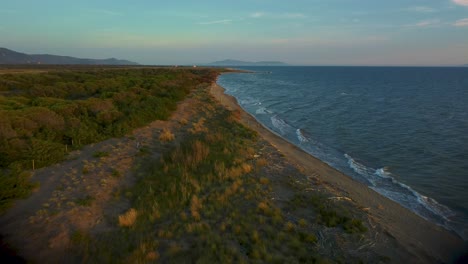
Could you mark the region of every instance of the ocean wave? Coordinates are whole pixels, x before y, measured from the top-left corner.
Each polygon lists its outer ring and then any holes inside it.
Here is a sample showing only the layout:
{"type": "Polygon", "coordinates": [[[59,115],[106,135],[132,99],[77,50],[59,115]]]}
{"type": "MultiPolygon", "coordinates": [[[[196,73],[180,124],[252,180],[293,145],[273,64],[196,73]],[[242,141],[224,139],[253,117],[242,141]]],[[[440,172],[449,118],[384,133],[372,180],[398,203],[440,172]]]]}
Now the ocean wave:
{"type": "Polygon", "coordinates": [[[358,174],[362,176],[368,180],[371,184],[375,186],[375,181],[373,181],[373,177],[371,177],[375,172],[375,170],[366,166],[365,165],[360,163],[355,160],[349,155],[345,153],[344,155],[348,162],[349,167],[355,171],[358,174]]]}
{"type": "Polygon", "coordinates": [[[280,134],[284,135],[288,133],[288,131],[292,129],[293,128],[282,119],[275,115],[276,116],[272,116],[271,119],[272,125],[279,130],[280,134]]]}
{"type": "MultiPolygon", "coordinates": [[[[451,221],[448,219],[456,214],[453,211],[447,207],[439,203],[434,199],[420,194],[409,186],[395,179],[390,171],[388,167],[386,167],[375,169],[368,167],[358,162],[346,153],[345,156],[348,161],[349,166],[358,174],[367,178],[372,185],[370,187],[381,194],[406,206],[414,209],[412,203],[416,203],[422,206],[433,214],[442,218],[444,222],[451,221]],[[390,182],[392,185],[388,186],[390,182]]],[[[426,218],[424,213],[417,210],[416,211],[419,215],[426,218]]]]}
{"type": "Polygon", "coordinates": [[[384,178],[389,179],[393,179],[393,177],[392,177],[390,172],[389,171],[388,167],[382,167],[384,168],[380,168],[375,171],[375,173],[376,175],[381,177],[384,178]]]}
{"type": "Polygon", "coordinates": [[[262,107],[258,108],[255,112],[255,114],[272,114],[273,112],[269,110],[265,107],[262,107]]]}
{"type": "Polygon", "coordinates": [[[246,97],[248,98],[243,98],[239,100],[239,103],[242,105],[261,105],[261,102],[257,99],[250,97],[246,97]]]}
{"type": "Polygon", "coordinates": [[[301,129],[296,129],[296,134],[298,138],[298,139],[301,143],[305,143],[310,141],[309,140],[303,133],[301,129]]]}

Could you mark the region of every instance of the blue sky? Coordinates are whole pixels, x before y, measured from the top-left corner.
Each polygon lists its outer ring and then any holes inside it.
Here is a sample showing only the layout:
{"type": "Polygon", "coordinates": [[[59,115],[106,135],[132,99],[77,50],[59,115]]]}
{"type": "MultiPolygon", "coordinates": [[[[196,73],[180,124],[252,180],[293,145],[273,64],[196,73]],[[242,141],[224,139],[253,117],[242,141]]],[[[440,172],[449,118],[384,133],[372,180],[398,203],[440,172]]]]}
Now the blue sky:
{"type": "Polygon", "coordinates": [[[196,64],[229,58],[254,61],[265,60],[278,60],[300,65],[455,65],[468,63],[468,0],[290,0],[246,0],[226,1],[220,0],[176,1],[138,0],[133,1],[113,0],[82,0],[78,1],[54,0],[4,0],[0,6],[0,46],[28,53],[46,53],[96,58],[119,57],[145,64],[196,64]]]}

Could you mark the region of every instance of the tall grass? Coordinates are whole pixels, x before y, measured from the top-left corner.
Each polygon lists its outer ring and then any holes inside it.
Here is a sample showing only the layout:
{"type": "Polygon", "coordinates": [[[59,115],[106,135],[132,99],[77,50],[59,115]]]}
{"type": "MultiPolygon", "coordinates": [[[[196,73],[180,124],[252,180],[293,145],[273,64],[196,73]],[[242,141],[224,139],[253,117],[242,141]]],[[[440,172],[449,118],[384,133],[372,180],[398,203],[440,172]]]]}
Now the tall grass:
{"type": "MultiPolygon", "coordinates": [[[[194,133],[193,125],[189,130],[169,151],[156,161],[151,159],[150,155],[141,167],[139,181],[128,191],[132,194],[131,205],[138,213],[138,219],[132,222],[131,229],[123,226],[103,235],[96,236],[87,252],[94,262],[145,262],[156,259],[161,262],[178,263],[194,262],[201,263],[235,263],[258,262],[289,263],[301,262],[314,263],[325,261],[316,250],[317,237],[308,220],[293,218],[279,207],[270,197],[270,182],[262,172],[253,169],[256,162],[252,158],[255,152],[252,148],[257,142],[257,134],[238,123],[236,115],[216,105],[207,95],[202,93],[201,97],[209,107],[201,109],[203,126],[194,133]]],[[[296,206],[302,206],[303,199],[298,199],[296,206]]],[[[268,164],[266,160],[261,162],[264,167],[268,164]]]]}

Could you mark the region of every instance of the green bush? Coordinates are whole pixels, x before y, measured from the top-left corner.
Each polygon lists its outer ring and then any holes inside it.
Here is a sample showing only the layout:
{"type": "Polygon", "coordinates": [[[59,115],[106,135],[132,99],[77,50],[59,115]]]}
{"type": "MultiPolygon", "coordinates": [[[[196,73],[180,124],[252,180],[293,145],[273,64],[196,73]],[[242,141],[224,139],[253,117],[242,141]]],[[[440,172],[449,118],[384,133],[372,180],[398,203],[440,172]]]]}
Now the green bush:
{"type": "MultiPolygon", "coordinates": [[[[32,169],[33,160],[35,169],[50,165],[63,160],[68,150],[77,149],[84,145],[101,141],[111,137],[123,136],[133,129],[158,119],[166,120],[176,108],[177,102],[181,100],[194,88],[201,84],[212,82],[216,76],[216,71],[208,69],[204,70],[151,68],[143,69],[107,69],[91,68],[69,71],[54,71],[38,74],[4,74],[0,80],[0,147],[0,171],[5,171],[7,175],[17,172],[10,169],[17,166],[21,169],[32,169]]],[[[105,153],[95,153],[94,157],[103,157],[105,153]]],[[[5,193],[2,197],[15,197],[17,196],[5,193]]],[[[21,186],[13,189],[20,190],[21,186]]]]}

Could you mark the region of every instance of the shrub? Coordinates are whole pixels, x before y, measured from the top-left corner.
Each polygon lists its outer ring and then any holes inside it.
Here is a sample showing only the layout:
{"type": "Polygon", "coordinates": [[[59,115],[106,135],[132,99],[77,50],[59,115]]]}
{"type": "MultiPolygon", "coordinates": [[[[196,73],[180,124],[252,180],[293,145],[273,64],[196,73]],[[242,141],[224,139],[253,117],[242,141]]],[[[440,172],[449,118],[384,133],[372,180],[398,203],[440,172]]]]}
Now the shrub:
{"type": "Polygon", "coordinates": [[[129,227],[133,226],[137,218],[137,212],[133,207],[126,212],[118,217],[120,227],[129,227]]]}
{"type": "Polygon", "coordinates": [[[76,204],[82,206],[91,206],[92,203],[95,199],[92,197],[88,195],[87,196],[83,198],[77,199],[75,201],[76,204]]]}
{"type": "Polygon", "coordinates": [[[98,151],[94,153],[93,156],[93,157],[98,158],[105,157],[109,156],[109,153],[104,151],[98,151]]]}
{"type": "Polygon", "coordinates": [[[159,140],[164,142],[173,141],[175,138],[174,134],[169,130],[165,128],[164,128],[161,133],[159,137],[159,140]]]}

